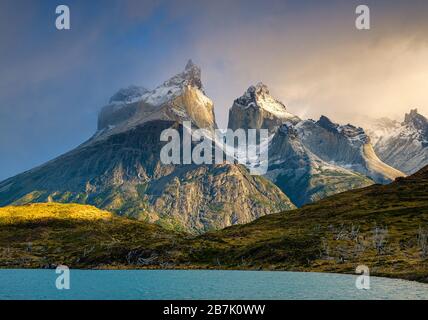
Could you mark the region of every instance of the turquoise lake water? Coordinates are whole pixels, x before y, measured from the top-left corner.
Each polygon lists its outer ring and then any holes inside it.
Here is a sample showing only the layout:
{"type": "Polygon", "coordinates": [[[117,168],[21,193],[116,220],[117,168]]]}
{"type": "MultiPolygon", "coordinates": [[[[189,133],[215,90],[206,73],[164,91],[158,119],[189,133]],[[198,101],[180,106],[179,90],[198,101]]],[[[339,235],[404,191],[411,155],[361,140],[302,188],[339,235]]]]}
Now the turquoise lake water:
{"type": "Polygon", "coordinates": [[[370,290],[358,290],[355,285],[356,276],[349,275],[291,272],[234,271],[158,270],[94,270],[70,270],[70,290],[58,290],[55,285],[56,280],[59,275],[53,270],[0,270],[0,299],[145,299],[149,300],[158,299],[292,299],[428,299],[428,285],[415,282],[393,279],[370,277],[370,290]]]}

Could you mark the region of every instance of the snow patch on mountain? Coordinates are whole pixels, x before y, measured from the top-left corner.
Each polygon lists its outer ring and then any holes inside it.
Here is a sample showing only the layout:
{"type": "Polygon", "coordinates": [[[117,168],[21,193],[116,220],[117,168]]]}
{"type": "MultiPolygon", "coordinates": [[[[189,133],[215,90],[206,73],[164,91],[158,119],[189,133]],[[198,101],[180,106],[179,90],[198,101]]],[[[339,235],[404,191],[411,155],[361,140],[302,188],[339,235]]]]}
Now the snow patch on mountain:
{"type": "Polygon", "coordinates": [[[120,89],[120,90],[111,97],[109,103],[112,104],[120,106],[126,104],[128,104],[136,102],[142,99],[142,98],[149,90],[143,87],[133,85],[129,86],[130,87],[120,89]]]}
{"type": "Polygon", "coordinates": [[[98,130],[93,137],[90,142],[97,141],[105,138],[111,135],[130,130],[145,122],[154,120],[189,121],[202,128],[208,127],[212,128],[216,127],[213,109],[213,102],[205,95],[201,79],[201,69],[190,60],[185,67],[184,71],[172,77],[157,87],[153,90],[149,91],[143,88],[134,86],[121,90],[110,99],[110,104],[104,107],[99,114],[98,125],[98,130]]]}
{"type": "MultiPolygon", "coordinates": [[[[201,80],[201,69],[192,62],[190,59],[186,65],[186,66],[184,71],[174,76],[153,90],[148,92],[142,96],[140,101],[149,104],[153,106],[160,106],[182,94],[184,89],[189,86],[196,88],[202,93],[198,96],[205,96],[201,80]]],[[[211,103],[212,103],[207,97],[206,99],[211,103]]]]}
{"type": "Polygon", "coordinates": [[[397,121],[384,117],[382,118],[369,120],[367,125],[364,125],[365,130],[370,138],[371,142],[375,146],[380,139],[384,139],[392,135],[394,131],[402,125],[397,121]]]}

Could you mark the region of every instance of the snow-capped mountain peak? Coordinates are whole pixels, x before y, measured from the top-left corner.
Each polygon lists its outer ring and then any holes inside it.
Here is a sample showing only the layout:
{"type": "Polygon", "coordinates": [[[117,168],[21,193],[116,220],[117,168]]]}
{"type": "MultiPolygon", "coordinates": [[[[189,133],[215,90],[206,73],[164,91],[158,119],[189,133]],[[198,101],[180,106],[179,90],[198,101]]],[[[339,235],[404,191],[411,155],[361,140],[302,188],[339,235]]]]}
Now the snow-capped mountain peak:
{"type": "Polygon", "coordinates": [[[336,132],[339,126],[338,124],[334,123],[327,117],[323,115],[321,115],[320,119],[315,123],[327,130],[331,131],[336,132]]]}
{"type": "Polygon", "coordinates": [[[347,168],[369,177],[375,181],[381,183],[389,182],[404,174],[381,162],[374,153],[370,140],[362,128],[356,127],[350,124],[342,125],[333,122],[324,115],[318,121],[308,120],[301,121],[296,126],[300,138],[305,147],[325,161],[331,163],[347,168]]]}
{"type": "Polygon", "coordinates": [[[337,124],[333,122],[326,116],[322,115],[316,123],[317,124],[327,130],[332,132],[337,133],[347,138],[350,142],[354,142],[364,144],[369,142],[369,138],[361,127],[356,127],[350,124],[342,125],[337,124]]]}
{"type": "Polygon", "coordinates": [[[201,68],[194,64],[192,60],[189,60],[186,65],[184,71],[174,76],[168,80],[164,82],[163,86],[192,86],[197,88],[201,90],[203,89],[201,78],[201,68]]]}
{"type": "Polygon", "coordinates": [[[150,105],[155,106],[159,106],[173,99],[184,92],[182,91],[187,87],[191,87],[200,90],[204,95],[204,91],[201,79],[201,68],[194,64],[192,60],[189,60],[186,65],[184,71],[172,77],[166,81],[161,85],[146,94],[142,97],[142,101],[150,105]]]}
{"type": "Polygon", "coordinates": [[[338,126],[338,132],[342,134],[347,137],[350,141],[357,141],[363,143],[367,143],[370,141],[369,138],[361,127],[356,127],[350,124],[346,124],[348,125],[344,125],[338,126]]]}
{"type": "Polygon", "coordinates": [[[228,127],[234,130],[239,129],[262,129],[260,128],[268,129],[270,133],[274,133],[281,125],[288,121],[294,124],[302,120],[301,119],[287,110],[284,104],[272,97],[268,88],[265,84],[260,82],[256,85],[250,86],[243,95],[235,100],[233,105],[229,112],[229,122],[228,127]]]}
{"type": "Polygon", "coordinates": [[[254,86],[250,86],[244,94],[244,95],[237,99],[235,102],[245,108],[253,107],[254,108],[261,108],[275,116],[282,119],[296,118],[296,116],[288,112],[284,104],[272,97],[268,88],[264,83],[260,82],[254,86]]]}
{"type": "Polygon", "coordinates": [[[417,109],[412,109],[410,112],[405,114],[404,121],[400,123],[393,120],[376,120],[368,125],[368,131],[371,139],[374,143],[374,147],[376,152],[383,161],[394,167],[399,169],[408,174],[412,174],[428,164],[428,122],[427,118],[420,114],[417,109]]]}
{"type": "Polygon", "coordinates": [[[372,139],[376,143],[383,141],[383,142],[391,138],[408,138],[414,141],[421,141],[428,140],[428,119],[419,113],[417,109],[412,109],[410,112],[405,114],[404,121],[400,123],[396,121],[385,118],[375,120],[368,126],[368,130],[372,139]]]}
{"type": "Polygon", "coordinates": [[[173,99],[182,93],[185,88],[190,86],[203,92],[203,87],[201,79],[201,69],[190,60],[186,63],[185,70],[175,75],[157,87],[153,90],[149,90],[143,87],[132,85],[126,88],[122,88],[110,98],[109,103],[111,105],[115,105],[115,110],[128,104],[139,102],[143,102],[153,106],[159,106],[173,99]]]}
{"type": "Polygon", "coordinates": [[[101,110],[98,120],[98,131],[92,141],[96,141],[115,134],[129,130],[148,121],[158,120],[185,121],[190,121],[198,127],[213,129],[217,127],[213,110],[213,102],[204,94],[201,78],[201,69],[189,59],[183,71],[175,75],[151,91],[134,86],[124,89],[122,89],[111,98],[110,103],[101,110]]]}
{"type": "Polygon", "coordinates": [[[141,100],[142,98],[149,90],[143,87],[132,85],[130,87],[124,88],[121,89],[112,96],[109,101],[110,104],[126,104],[135,102],[141,100]]]}
{"type": "Polygon", "coordinates": [[[412,109],[409,114],[405,113],[405,119],[402,125],[406,125],[414,127],[416,130],[420,130],[423,132],[428,131],[428,120],[423,115],[419,114],[417,109],[412,109]]]}
{"type": "Polygon", "coordinates": [[[363,126],[365,130],[369,136],[371,141],[374,146],[378,143],[379,140],[384,138],[388,136],[395,130],[401,126],[400,122],[385,117],[377,119],[373,119],[367,124],[363,126]]]}

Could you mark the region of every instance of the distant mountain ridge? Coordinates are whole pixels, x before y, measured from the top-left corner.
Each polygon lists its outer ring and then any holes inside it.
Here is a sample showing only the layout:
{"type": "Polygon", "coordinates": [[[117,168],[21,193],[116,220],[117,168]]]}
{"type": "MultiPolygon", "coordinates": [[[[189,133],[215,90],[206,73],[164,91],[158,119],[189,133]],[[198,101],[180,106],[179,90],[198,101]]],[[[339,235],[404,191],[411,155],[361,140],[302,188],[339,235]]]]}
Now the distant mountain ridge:
{"type": "Polygon", "coordinates": [[[408,174],[414,173],[428,164],[428,119],[419,113],[417,109],[413,109],[407,114],[405,114],[404,121],[401,123],[386,118],[379,120],[372,121],[368,126],[368,131],[373,142],[375,151],[382,160],[392,166],[408,174]]]}
{"type": "Polygon", "coordinates": [[[266,84],[260,83],[255,86],[250,86],[243,96],[236,99],[230,111],[228,127],[234,129],[242,127],[246,129],[267,129],[271,135],[269,154],[269,169],[266,176],[281,188],[292,200],[298,206],[318,200],[330,195],[352,189],[363,187],[374,183],[387,183],[404,174],[380,161],[375,153],[368,137],[363,129],[350,125],[338,125],[323,115],[318,121],[308,120],[303,120],[289,112],[283,103],[272,97],[266,84]]]}
{"type": "Polygon", "coordinates": [[[375,154],[369,138],[362,128],[358,128],[349,124],[345,125],[341,125],[334,123],[325,116],[321,116],[320,120],[316,122],[309,120],[303,121],[296,126],[303,143],[314,153],[318,155],[323,160],[360,173],[370,178],[378,183],[388,183],[392,181],[396,178],[404,175],[403,173],[382,162],[375,154]]]}

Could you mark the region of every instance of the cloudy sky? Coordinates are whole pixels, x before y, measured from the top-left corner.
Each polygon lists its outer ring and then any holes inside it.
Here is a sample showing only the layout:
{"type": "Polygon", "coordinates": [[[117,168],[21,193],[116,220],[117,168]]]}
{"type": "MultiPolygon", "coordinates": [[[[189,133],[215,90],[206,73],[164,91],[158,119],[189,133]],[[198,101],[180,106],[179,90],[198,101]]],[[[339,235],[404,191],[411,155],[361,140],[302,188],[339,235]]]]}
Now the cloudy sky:
{"type": "Polygon", "coordinates": [[[201,66],[207,95],[214,100],[219,126],[226,126],[228,110],[234,99],[242,94],[248,86],[261,81],[268,85],[273,95],[286,104],[290,111],[304,118],[317,118],[323,113],[338,122],[355,122],[368,117],[388,116],[400,120],[411,107],[428,116],[428,2],[423,0],[404,1],[384,0],[344,1],[230,0],[224,1],[178,0],[174,1],[126,0],[59,1],[1,0],[0,5],[0,180],[36,166],[80,144],[95,132],[98,112],[118,88],[134,84],[152,88],[183,69],[188,58],[201,66]],[[55,27],[55,7],[60,4],[68,4],[71,11],[71,31],[58,31],[55,27]],[[365,3],[371,8],[371,29],[363,32],[355,28],[355,7],[365,3]]]}

